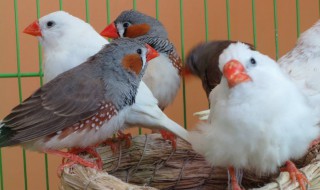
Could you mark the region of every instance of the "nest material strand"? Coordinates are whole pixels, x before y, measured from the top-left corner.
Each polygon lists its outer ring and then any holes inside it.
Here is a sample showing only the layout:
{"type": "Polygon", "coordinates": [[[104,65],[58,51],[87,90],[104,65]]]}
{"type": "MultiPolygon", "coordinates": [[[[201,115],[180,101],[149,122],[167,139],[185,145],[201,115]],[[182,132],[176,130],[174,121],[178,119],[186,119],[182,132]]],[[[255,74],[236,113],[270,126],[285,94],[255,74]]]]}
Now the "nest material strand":
{"type": "MultiPolygon", "coordinates": [[[[85,168],[77,165],[70,168],[65,168],[61,181],[61,189],[65,190],[74,189],[114,189],[119,190],[132,189],[136,190],[141,189],[199,189],[203,190],[216,189],[226,189],[228,185],[228,178],[226,168],[213,168],[208,165],[202,156],[195,153],[187,142],[177,139],[177,149],[173,152],[171,144],[163,140],[159,134],[151,134],[137,136],[132,139],[132,147],[126,148],[124,142],[119,146],[119,150],[115,155],[111,150],[109,146],[102,146],[96,149],[101,156],[104,166],[104,170],[100,172],[89,168],[85,168]]],[[[298,189],[298,183],[291,183],[287,172],[282,172],[278,179],[274,179],[280,174],[275,174],[271,176],[257,176],[253,173],[249,171],[244,171],[242,185],[247,189],[254,188],[255,190],[298,189]]],[[[306,175],[311,183],[311,189],[320,189],[320,162],[317,156],[320,149],[319,145],[314,147],[302,158],[294,163],[299,167],[304,167],[302,170],[306,175]]]]}

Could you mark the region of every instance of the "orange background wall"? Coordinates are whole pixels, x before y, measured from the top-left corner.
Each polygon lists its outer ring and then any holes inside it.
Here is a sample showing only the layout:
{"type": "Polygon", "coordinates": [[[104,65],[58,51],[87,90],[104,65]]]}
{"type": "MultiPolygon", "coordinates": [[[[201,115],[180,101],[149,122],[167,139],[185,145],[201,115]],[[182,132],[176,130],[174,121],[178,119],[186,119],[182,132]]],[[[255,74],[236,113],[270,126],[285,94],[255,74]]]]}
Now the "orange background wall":
{"type": "MultiPolygon", "coordinates": [[[[17,73],[17,65],[14,18],[14,2],[1,0],[0,5],[0,73],[17,73]]],[[[18,1],[18,27],[20,43],[21,63],[21,72],[39,72],[37,41],[34,37],[22,33],[23,29],[36,19],[36,0],[30,1],[18,1]]],[[[275,59],[275,44],[273,1],[261,1],[256,1],[257,49],[275,59]]],[[[203,1],[197,0],[184,0],[184,12],[185,54],[196,44],[205,40],[204,9],[203,1]]],[[[295,0],[282,0],[277,3],[278,24],[279,50],[280,57],[294,46],[297,36],[296,13],[295,0]]],[[[252,9],[250,0],[230,0],[231,18],[231,39],[253,43],[252,9]]],[[[5,189],[14,190],[24,188],[22,151],[20,147],[2,148],[5,189]]],[[[159,0],[159,18],[168,31],[169,37],[181,53],[179,0],[159,0]]],[[[208,0],[209,32],[209,40],[227,39],[226,0],[208,0]]],[[[198,120],[192,116],[193,112],[207,108],[207,101],[199,79],[186,80],[186,93],[187,123],[188,129],[193,128],[198,120]]],[[[45,189],[44,155],[27,151],[27,163],[28,189],[45,189]]],[[[0,78],[0,119],[10,112],[12,107],[19,103],[17,78],[0,78]]],[[[106,0],[99,0],[89,0],[90,22],[99,33],[107,24],[106,0]]],[[[319,0],[309,0],[300,2],[301,30],[302,32],[316,22],[319,16],[319,0]]],[[[183,126],[183,111],[182,90],[181,89],[175,101],[165,112],[173,119],[183,126]]],[[[85,0],[63,0],[63,9],[76,16],[85,19],[85,0]]],[[[50,189],[58,189],[59,180],[56,176],[57,165],[61,162],[61,158],[54,156],[49,156],[50,189]]],[[[132,0],[110,0],[111,20],[115,19],[118,14],[123,10],[132,8],[132,0]]],[[[22,91],[23,99],[27,98],[40,85],[39,78],[22,78],[22,91]]],[[[59,9],[59,0],[40,0],[40,11],[42,16],[59,9]]],[[[155,17],[155,1],[147,0],[137,0],[137,10],[155,17]]],[[[132,134],[137,134],[138,129],[133,129],[132,134]]]]}

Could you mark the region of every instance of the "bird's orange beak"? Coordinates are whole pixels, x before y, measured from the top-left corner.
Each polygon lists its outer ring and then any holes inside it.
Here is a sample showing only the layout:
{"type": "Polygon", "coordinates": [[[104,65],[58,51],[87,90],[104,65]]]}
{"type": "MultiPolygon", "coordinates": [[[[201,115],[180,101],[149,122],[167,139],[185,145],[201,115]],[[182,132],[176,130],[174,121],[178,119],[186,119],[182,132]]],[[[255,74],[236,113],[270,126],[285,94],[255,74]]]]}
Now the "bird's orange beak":
{"type": "Polygon", "coordinates": [[[147,52],[147,59],[146,57],[147,61],[147,62],[153,59],[154,58],[158,57],[159,55],[159,54],[155,49],[150,46],[151,45],[146,44],[147,52]]]}
{"type": "Polygon", "coordinates": [[[247,74],[244,67],[239,61],[235,60],[231,60],[225,64],[223,68],[223,74],[227,80],[228,82],[229,88],[231,88],[241,83],[249,81],[252,81],[251,77],[247,74]]]}
{"type": "Polygon", "coordinates": [[[120,37],[117,30],[115,23],[113,23],[109,25],[99,34],[105,37],[112,38],[118,38],[120,37]]]}
{"type": "Polygon", "coordinates": [[[41,30],[39,24],[38,20],[36,20],[23,30],[24,33],[29,34],[35,36],[42,36],[41,30]]]}

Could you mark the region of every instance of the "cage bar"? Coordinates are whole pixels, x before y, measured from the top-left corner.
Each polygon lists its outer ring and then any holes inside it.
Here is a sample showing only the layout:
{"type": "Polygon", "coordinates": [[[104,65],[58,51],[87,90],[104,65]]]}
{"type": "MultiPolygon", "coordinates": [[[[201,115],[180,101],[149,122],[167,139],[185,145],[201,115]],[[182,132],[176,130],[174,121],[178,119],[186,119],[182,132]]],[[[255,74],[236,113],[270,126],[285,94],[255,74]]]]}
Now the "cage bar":
{"type": "Polygon", "coordinates": [[[274,19],[274,24],[275,38],[275,42],[276,56],[276,60],[278,60],[279,56],[279,51],[278,36],[278,24],[277,9],[277,0],[274,0],[273,3],[274,19]]]}
{"type": "MultiPolygon", "coordinates": [[[[18,81],[19,99],[20,104],[22,101],[22,94],[21,77],[19,76],[20,72],[20,42],[19,38],[18,17],[18,5],[17,0],[14,0],[14,5],[15,29],[16,47],[16,54],[17,64],[17,68],[18,78],[17,76],[18,81]]],[[[26,154],[25,149],[22,149],[23,159],[24,178],[24,186],[25,190],[29,189],[28,188],[28,182],[27,169],[26,158],[26,154]]]]}
{"type": "MultiPolygon", "coordinates": [[[[184,65],[184,46],[185,48],[184,41],[184,19],[183,4],[183,0],[180,0],[180,7],[179,5],[180,13],[180,28],[181,50],[181,58],[184,65]]],[[[183,100],[183,112],[184,124],[184,128],[188,129],[187,128],[187,124],[186,107],[186,94],[185,83],[185,79],[186,78],[182,77],[182,82],[183,100]]]]}
{"type": "Polygon", "coordinates": [[[255,48],[257,48],[257,40],[256,25],[256,15],[255,4],[255,0],[252,0],[252,17],[253,33],[253,43],[255,48]]]}
{"type": "Polygon", "coordinates": [[[205,41],[207,42],[209,38],[209,32],[208,17],[208,4],[207,0],[204,0],[204,10],[205,26],[205,41]]]}
{"type": "Polygon", "coordinates": [[[231,38],[231,32],[230,17],[230,0],[226,0],[226,5],[227,19],[227,37],[229,41],[231,38]]]}

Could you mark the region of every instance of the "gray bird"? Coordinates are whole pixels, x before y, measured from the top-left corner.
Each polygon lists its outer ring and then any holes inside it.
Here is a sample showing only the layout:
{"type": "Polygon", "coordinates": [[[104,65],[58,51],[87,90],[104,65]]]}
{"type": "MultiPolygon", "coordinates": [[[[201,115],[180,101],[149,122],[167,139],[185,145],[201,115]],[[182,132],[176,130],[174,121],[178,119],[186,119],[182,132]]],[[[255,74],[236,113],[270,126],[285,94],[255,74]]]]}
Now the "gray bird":
{"type": "MultiPolygon", "coordinates": [[[[231,43],[235,43],[238,41],[222,40],[217,41],[213,41],[200,44],[191,49],[186,58],[185,64],[185,68],[187,72],[189,72],[194,75],[198,76],[202,80],[202,85],[208,97],[212,89],[213,89],[219,84],[221,80],[222,74],[218,66],[219,64],[219,57],[223,50],[227,48],[231,43]]],[[[250,48],[250,49],[254,50],[254,48],[251,44],[247,44],[250,48]]]]}
{"type": "Polygon", "coordinates": [[[168,39],[168,35],[164,27],[159,21],[154,18],[134,10],[127,10],[129,11],[124,11],[116,18],[114,22],[105,28],[100,34],[106,37],[113,38],[125,37],[134,38],[148,44],[159,52],[160,56],[151,61],[145,74],[142,80],[144,81],[158,100],[159,107],[163,110],[171,103],[172,103],[176,95],[180,85],[181,60],[179,55],[178,55],[174,46],[168,39]]]}
{"type": "MultiPolygon", "coordinates": [[[[156,50],[161,55],[151,61],[142,80],[149,88],[158,102],[158,106],[163,110],[174,101],[180,86],[180,78],[182,65],[182,61],[173,44],[169,41],[167,32],[163,25],[157,19],[134,10],[128,10],[122,12],[115,20],[115,21],[104,29],[100,34],[103,36],[111,38],[120,38],[125,37],[134,38],[148,44],[156,50]]],[[[175,147],[175,136],[172,134],[163,130],[160,130],[163,138],[172,141],[173,147],[175,147]]]]}
{"type": "Polygon", "coordinates": [[[138,86],[145,71],[147,62],[158,55],[156,51],[148,45],[133,39],[124,38],[124,39],[115,40],[85,62],[80,65],[61,74],[40,88],[28,98],[19,105],[14,108],[10,114],[5,117],[0,125],[0,147],[16,145],[21,145],[26,148],[42,152],[60,155],[73,161],[89,167],[97,167],[96,165],[77,156],[69,152],[63,152],[59,149],[68,148],[84,148],[95,145],[100,142],[111,136],[124,126],[125,119],[130,112],[130,106],[134,104],[138,86]]]}

